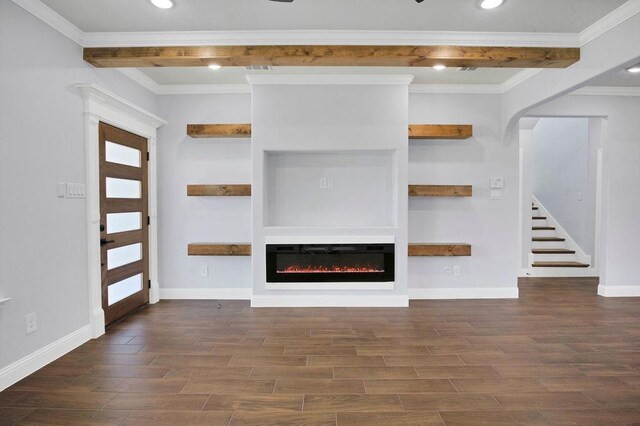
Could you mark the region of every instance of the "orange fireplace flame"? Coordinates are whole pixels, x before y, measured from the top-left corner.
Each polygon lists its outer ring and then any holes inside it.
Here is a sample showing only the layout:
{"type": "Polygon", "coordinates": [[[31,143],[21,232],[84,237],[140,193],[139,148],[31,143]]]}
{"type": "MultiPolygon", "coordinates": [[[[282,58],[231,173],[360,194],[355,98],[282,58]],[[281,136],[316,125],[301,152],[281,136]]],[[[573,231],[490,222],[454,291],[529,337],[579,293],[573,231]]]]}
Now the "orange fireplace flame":
{"type": "Polygon", "coordinates": [[[329,266],[306,266],[292,265],[283,270],[278,270],[277,273],[284,274],[292,274],[294,273],[299,274],[322,273],[383,273],[385,271],[371,266],[339,266],[335,265],[329,266]]]}

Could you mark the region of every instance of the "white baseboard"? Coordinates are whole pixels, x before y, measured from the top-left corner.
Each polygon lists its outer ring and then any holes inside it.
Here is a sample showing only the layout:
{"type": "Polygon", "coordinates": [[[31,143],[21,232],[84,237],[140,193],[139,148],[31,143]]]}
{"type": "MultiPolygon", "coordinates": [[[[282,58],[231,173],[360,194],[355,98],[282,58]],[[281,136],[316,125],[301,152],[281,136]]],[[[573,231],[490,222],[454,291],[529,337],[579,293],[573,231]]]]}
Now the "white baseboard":
{"type": "Polygon", "coordinates": [[[341,295],[329,296],[321,296],[317,295],[301,296],[280,295],[276,296],[268,295],[254,295],[251,300],[251,307],[259,308],[262,307],[409,307],[409,302],[408,297],[395,295],[391,296],[345,296],[341,295]]]}
{"type": "Polygon", "coordinates": [[[517,287],[499,287],[495,288],[423,288],[421,289],[417,288],[409,289],[409,298],[412,300],[437,299],[517,299],[519,296],[519,291],[517,287]]]}
{"type": "Polygon", "coordinates": [[[0,391],[5,389],[24,378],[90,340],[92,332],[89,324],[30,354],[0,370],[0,391]]]}
{"type": "Polygon", "coordinates": [[[531,274],[529,269],[525,268],[521,268],[519,271],[519,273],[518,277],[522,277],[525,278],[527,277],[531,277],[531,274]]]}
{"type": "Polygon", "coordinates": [[[252,288],[186,288],[160,288],[160,300],[251,300],[252,288]]]}
{"type": "Polygon", "coordinates": [[[640,297],[640,286],[636,285],[630,286],[610,286],[598,285],[598,295],[605,297],[640,297]]]}

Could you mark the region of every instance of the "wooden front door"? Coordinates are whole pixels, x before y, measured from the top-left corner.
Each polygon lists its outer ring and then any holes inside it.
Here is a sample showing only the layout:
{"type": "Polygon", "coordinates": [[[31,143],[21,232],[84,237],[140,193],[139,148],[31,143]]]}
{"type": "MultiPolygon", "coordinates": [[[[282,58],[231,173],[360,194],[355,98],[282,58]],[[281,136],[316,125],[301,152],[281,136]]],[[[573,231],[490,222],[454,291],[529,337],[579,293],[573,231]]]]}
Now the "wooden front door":
{"type": "Polygon", "coordinates": [[[102,304],[105,315],[105,323],[109,325],[149,302],[148,212],[148,177],[147,168],[148,162],[147,139],[100,122],[100,191],[102,287],[102,304]]]}

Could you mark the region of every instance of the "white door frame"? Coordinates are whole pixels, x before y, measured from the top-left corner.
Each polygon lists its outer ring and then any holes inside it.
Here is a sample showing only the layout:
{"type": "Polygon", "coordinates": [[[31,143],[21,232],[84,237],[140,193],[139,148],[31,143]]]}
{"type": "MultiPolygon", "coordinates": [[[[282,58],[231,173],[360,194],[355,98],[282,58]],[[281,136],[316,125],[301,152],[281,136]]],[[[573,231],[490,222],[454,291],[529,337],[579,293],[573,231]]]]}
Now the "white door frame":
{"type": "Polygon", "coordinates": [[[152,304],[159,302],[157,222],[157,170],[156,153],[157,129],[168,122],[94,84],[77,84],[84,101],[84,120],[85,162],[87,197],[87,261],[88,270],[89,318],[92,337],[96,338],[105,333],[104,312],[102,308],[102,296],[100,244],[99,139],[99,123],[103,122],[138,135],[148,139],[148,150],[150,157],[148,168],[148,204],[151,223],[149,230],[149,266],[151,285],[148,302],[152,304]]]}

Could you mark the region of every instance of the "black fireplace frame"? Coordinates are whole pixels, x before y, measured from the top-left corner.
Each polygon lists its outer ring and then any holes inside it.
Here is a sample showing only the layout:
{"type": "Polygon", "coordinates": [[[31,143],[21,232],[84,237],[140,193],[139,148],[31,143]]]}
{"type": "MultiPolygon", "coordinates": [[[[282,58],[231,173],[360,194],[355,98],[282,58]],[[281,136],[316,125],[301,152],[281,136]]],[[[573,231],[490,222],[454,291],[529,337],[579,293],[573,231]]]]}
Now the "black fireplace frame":
{"type": "Polygon", "coordinates": [[[395,248],[394,244],[383,243],[379,244],[267,244],[266,249],[266,283],[305,282],[395,282],[395,248]],[[383,255],[384,272],[363,272],[287,273],[277,273],[277,266],[278,256],[305,256],[328,255],[345,256],[350,254],[363,255],[383,255]]]}

